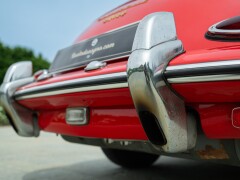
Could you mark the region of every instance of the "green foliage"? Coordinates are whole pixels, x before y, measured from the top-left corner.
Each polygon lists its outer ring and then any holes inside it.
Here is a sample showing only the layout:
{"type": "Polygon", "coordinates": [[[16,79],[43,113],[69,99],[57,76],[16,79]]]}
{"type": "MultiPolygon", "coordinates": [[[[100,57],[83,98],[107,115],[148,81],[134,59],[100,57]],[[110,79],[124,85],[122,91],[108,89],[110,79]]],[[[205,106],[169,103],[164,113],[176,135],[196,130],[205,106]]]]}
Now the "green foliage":
{"type": "Polygon", "coordinates": [[[18,47],[9,47],[5,45],[0,41],[0,84],[2,83],[4,76],[9,66],[14,63],[20,61],[24,61],[28,60],[32,61],[33,65],[33,71],[35,72],[42,69],[48,69],[49,67],[49,62],[45,59],[43,58],[41,54],[40,54],[36,56],[33,51],[22,47],[16,46],[18,47]]]}
{"type": "Polygon", "coordinates": [[[8,123],[9,123],[4,111],[2,107],[0,105],[0,126],[3,125],[8,125],[8,123]]]}
{"type": "MultiPolygon", "coordinates": [[[[49,67],[49,62],[45,59],[43,58],[41,54],[40,54],[36,56],[33,51],[22,47],[9,47],[5,45],[0,41],[0,84],[2,83],[4,76],[9,66],[14,63],[20,61],[24,61],[28,60],[32,61],[33,65],[33,71],[35,72],[42,69],[48,69],[49,67]]],[[[0,108],[0,125],[4,125],[8,124],[8,121],[6,116],[1,106],[0,108]]]]}

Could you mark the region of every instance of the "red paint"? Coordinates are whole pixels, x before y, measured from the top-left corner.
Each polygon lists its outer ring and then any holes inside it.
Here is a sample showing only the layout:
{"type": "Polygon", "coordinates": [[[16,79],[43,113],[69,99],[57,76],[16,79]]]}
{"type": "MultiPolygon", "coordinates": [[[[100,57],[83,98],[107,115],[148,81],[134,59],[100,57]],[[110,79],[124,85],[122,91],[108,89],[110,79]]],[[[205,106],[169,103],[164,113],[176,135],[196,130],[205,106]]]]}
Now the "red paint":
{"type": "Polygon", "coordinates": [[[232,119],[232,123],[234,127],[239,128],[240,128],[240,107],[236,107],[238,108],[234,108],[232,111],[232,115],[231,117],[232,119]]]}
{"type": "Polygon", "coordinates": [[[206,136],[210,138],[219,139],[225,139],[240,138],[240,129],[233,127],[231,118],[233,109],[240,106],[240,81],[226,81],[224,82],[219,82],[197,83],[175,84],[171,86],[184,98],[184,99],[189,106],[195,107],[200,116],[201,124],[202,124],[202,128],[206,136]]]}
{"type": "Polygon", "coordinates": [[[120,89],[105,90],[101,90],[85,92],[75,93],[45,97],[35,98],[23,100],[20,100],[19,103],[33,110],[40,110],[47,111],[51,110],[62,109],[70,107],[82,107],[80,106],[87,107],[120,107],[118,106],[127,107],[133,107],[133,104],[131,96],[128,88],[118,88],[120,89]]]}
{"type": "Polygon", "coordinates": [[[65,121],[65,109],[39,112],[39,125],[42,130],[51,132],[73,136],[87,137],[96,138],[103,138],[120,139],[143,140],[148,140],[138,118],[135,109],[131,108],[123,108],[119,107],[119,108],[106,107],[104,108],[90,108],[90,120],[88,125],[83,126],[79,126],[67,125],[65,121]]]}
{"type": "Polygon", "coordinates": [[[209,82],[193,83],[173,84],[171,85],[175,91],[177,91],[184,99],[187,103],[222,103],[226,102],[227,103],[236,102],[240,102],[240,81],[224,81],[222,82],[209,82]]]}
{"type": "Polygon", "coordinates": [[[238,45],[234,45],[236,46],[227,46],[219,48],[214,48],[206,50],[197,50],[189,51],[177,57],[171,61],[170,60],[169,66],[180,65],[197,63],[201,63],[218,61],[231,60],[239,60],[240,58],[240,46],[238,45]]]}
{"type": "Polygon", "coordinates": [[[240,1],[236,0],[221,1],[217,0],[205,1],[197,0],[182,0],[184,1],[174,0],[169,1],[167,0],[148,0],[148,2],[128,9],[126,15],[113,20],[107,23],[102,22],[97,20],[81,35],[76,39],[75,43],[79,42],[82,40],[87,39],[92,37],[106,32],[126,25],[135,22],[140,21],[144,17],[149,14],[156,12],[173,12],[175,20],[178,37],[183,43],[185,51],[193,50],[204,49],[209,49],[218,47],[236,45],[240,42],[222,42],[212,41],[206,40],[204,36],[210,26],[225,19],[239,15],[240,1]]]}
{"type": "Polygon", "coordinates": [[[42,130],[56,133],[70,135],[74,136],[89,137],[101,138],[124,139],[146,140],[147,138],[141,124],[133,105],[132,99],[128,88],[120,88],[122,89],[104,90],[94,91],[61,95],[23,100],[19,101],[19,103],[27,107],[39,112],[39,125],[42,130]],[[84,126],[77,126],[67,125],[65,121],[65,112],[67,107],[88,107],[90,110],[90,120],[88,125],[84,126]]]}
{"type": "Polygon", "coordinates": [[[206,104],[194,105],[200,116],[203,131],[207,137],[215,139],[229,139],[240,138],[240,129],[238,128],[233,127],[231,118],[232,110],[240,105],[239,103],[220,103],[216,104],[206,104]]]}

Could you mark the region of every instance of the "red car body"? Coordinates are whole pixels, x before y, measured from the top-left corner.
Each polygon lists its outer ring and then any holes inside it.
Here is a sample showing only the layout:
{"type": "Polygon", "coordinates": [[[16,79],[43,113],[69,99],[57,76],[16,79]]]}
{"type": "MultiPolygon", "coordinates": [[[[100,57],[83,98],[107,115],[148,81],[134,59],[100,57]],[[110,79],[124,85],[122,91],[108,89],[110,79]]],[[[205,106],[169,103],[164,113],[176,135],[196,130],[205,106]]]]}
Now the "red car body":
{"type": "MultiPolygon", "coordinates": [[[[239,165],[240,151],[240,118],[239,114],[240,100],[240,30],[239,12],[240,2],[236,0],[220,1],[214,0],[210,1],[174,0],[170,1],[150,0],[132,0],[98,18],[89,28],[76,39],[73,46],[86,42],[91,42],[92,46],[103,38],[121,30],[136,25],[133,49],[129,54],[119,55],[115,58],[106,58],[100,62],[107,62],[99,68],[92,70],[85,70],[89,62],[63,69],[50,72],[39,78],[43,74],[35,74],[35,80],[16,87],[11,101],[28,110],[35,116],[36,123],[32,120],[34,129],[31,133],[19,134],[25,136],[31,136],[38,135],[38,130],[61,134],[67,141],[97,145],[103,147],[147,152],[157,154],[215,161],[239,165]],[[160,64],[155,68],[156,78],[163,78],[165,85],[159,85],[146,90],[144,85],[135,84],[138,80],[138,72],[142,69],[131,68],[131,62],[139,62],[136,53],[150,50],[159,46],[165,51],[167,43],[180,43],[174,51],[170,51],[162,58],[170,58],[166,64],[160,64]],[[161,31],[161,26],[150,39],[142,40],[145,44],[141,45],[142,41],[136,39],[149,34],[148,26],[153,26],[165,18],[170,19],[166,24],[173,19],[175,24],[176,34],[173,39],[164,40],[154,44],[156,38],[166,38],[169,32],[161,31]],[[67,108],[87,108],[87,124],[81,125],[69,124],[66,119],[67,108]],[[163,111],[170,116],[170,121],[165,124],[161,121],[163,111]],[[159,99],[154,99],[155,93],[156,88],[162,102],[153,102],[159,99]],[[161,110],[157,107],[162,103],[167,104],[165,109],[161,110]],[[145,48],[146,44],[154,42],[152,46],[145,48]],[[69,87],[76,80],[80,83],[69,87]],[[174,128],[172,122],[176,122],[178,127],[174,128]],[[186,118],[186,122],[181,123],[181,118],[186,118]],[[159,71],[163,76],[156,76],[159,71]],[[117,77],[112,81],[107,78],[117,77]],[[136,142],[135,146],[127,145],[136,142]],[[188,121],[189,113],[192,120],[188,121]],[[160,37],[162,32],[166,36],[160,37]],[[65,83],[70,85],[65,88],[65,83]],[[48,86],[48,91],[43,90],[48,86]]],[[[153,78],[152,82],[146,82],[150,86],[154,85],[155,78],[148,69],[147,64],[139,78],[145,73],[147,78],[153,78]]],[[[13,126],[18,131],[14,119],[8,107],[4,106],[12,121],[13,126]]],[[[129,35],[125,34],[119,41],[124,44],[129,35]]],[[[154,59],[148,65],[154,67],[154,59]]],[[[148,58],[146,54],[142,61],[148,58]]],[[[72,57],[80,55],[75,53],[72,57]]],[[[159,57],[165,53],[160,53],[159,57]]]]}

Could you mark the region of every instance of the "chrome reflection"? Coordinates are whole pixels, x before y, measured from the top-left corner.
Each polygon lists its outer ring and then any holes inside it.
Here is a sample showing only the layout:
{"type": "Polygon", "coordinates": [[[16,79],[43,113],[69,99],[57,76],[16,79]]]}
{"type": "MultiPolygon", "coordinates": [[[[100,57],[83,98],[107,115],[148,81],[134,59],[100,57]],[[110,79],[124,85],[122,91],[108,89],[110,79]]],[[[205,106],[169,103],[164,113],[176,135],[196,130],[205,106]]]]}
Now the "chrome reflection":
{"type": "MultiPolygon", "coordinates": [[[[181,41],[177,39],[174,17],[172,13],[168,12],[160,12],[151,14],[145,17],[140,23],[136,33],[132,50],[133,51],[128,60],[128,68],[127,70],[129,86],[135,107],[141,120],[146,133],[149,134],[144,126],[144,121],[149,121],[140,116],[144,111],[153,114],[157,119],[159,127],[163,133],[165,141],[157,143],[152,142],[166,152],[172,153],[185,151],[194,147],[196,142],[196,126],[193,120],[187,120],[187,118],[184,101],[169,89],[165,80],[163,73],[169,61],[184,51],[183,46],[181,41]],[[193,127],[194,130],[188,131],[188,127],[193,127]]],[[[149,137],[149,138],[151,142],[151,137],[149,137]]]]}
{"type": "Polygon", "coordinates": [[[3,83],[0,88],[0,104],[4,109],[11,120],[19,136],[37,136],[39,135],[39,131],[38,126],[36,122],[37,120],[34,116],[34,113],[20,105],[15,101],[13,97],[15,92],[18,88],[22,86],[30,83],[34,81],[34,78],[30,76],[32,76],[32,63],[28,61],[23,61],[25,62],[19,62],[12,65],[8,70],[5,76],[3,83]]]}

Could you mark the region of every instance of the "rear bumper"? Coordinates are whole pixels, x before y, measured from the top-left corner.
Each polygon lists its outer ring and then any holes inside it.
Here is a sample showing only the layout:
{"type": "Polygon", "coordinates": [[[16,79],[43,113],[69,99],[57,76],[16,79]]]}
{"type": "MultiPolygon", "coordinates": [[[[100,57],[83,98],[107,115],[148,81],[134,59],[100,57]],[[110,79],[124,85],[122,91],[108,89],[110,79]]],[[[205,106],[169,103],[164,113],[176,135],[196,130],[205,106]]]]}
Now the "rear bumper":
{"type": "MultiPolygon", "coordinates": [[[[131,120],[130,119],[125,127],[121,129],[121,123],[118,128],[110,127],[113,129],[117,129],[116,132],[121,132],[118,130],[126,130],[134,126],[141,129],[142,123],[144,129],[149,139],[157,148],[162,149],[166,152],[182,152],[190,149],[194,147],[196,142],[196,131],[195,122],[191,119],[187,121],[187,115],[185,109],[184,101],[173,93],[167,85],[162,73],[171,59],[183,52],[182,42],[177,39],[174,19],[172,13],[154,13],[144,18],[139,25],[133,44],[133,51],[128,61],[128,65],[127,74],[124,72],[113,73],[70,80],[65,81],[39,85],[34,87],[22,88],[15,93],[15,98],[20,104],[29,108],[34,112],[37,111],[40,127],[44,129],[64,134],[68,134],[75,131],[73,127],[67,127],[64,121],[66,108],[80,106],[89,108],[92,113],[92,119],[90,115],[90,124],[78,129],[80,133],[75,133],[75,135],[106,137],[110,134],[111,130],[105,135],[100,126],[105,123],[100,123],[99,130],[100,134],[96,134],[90,130],[87,131],[88,127],[97,129],[94,123],[94,117],[96,120],[99,115],[96,105],[101,97],[95,98],[86,96],[84,100],[84,92],[91,92],[98,93],[104,90],[103,94],[109,90],[121,89],[129,87],[133,100],[129,100],[130,94],[125,98],[122,94],[116,95],[121,103],[118,103],[118,108],[122,110],[129,104],[131,110],[133,102],[141,122],[141,124],[131,120]],[[48,119],[51,119],[51,126],[48,126],[48,119]],[[42,102],[42,109],[38,107],[42,102]],[[50,112],[47,107],[52,107],[50,112]],[[50,100],[53,95],[54,101],[50,100]],[[158,69],[161,73],[156,73],[158,69]],[[61,124],[65,127],[60,128],[61,124]],[[37,108],[34,104],[38,104],[37,108]],[[89,134],[83,132],[91,132],[89,134]],[[57,124],[56,128],[53,127],[57,124]]],[[[129,132],[125,137],[123,131],[113,138],[134,139],[145,139],[144,133],[140,132],[133,135],[129,132]]],[[[101,107],[105,105],[105,110],[110,108],[106,106],[112,106],[116,111],[117,107],[112,105],[115,104],[109,100],[111,96],[107,97],[109,104],[102,102],[101,107]]],[[[109,117],[112,121],[118,121],[120,115],[114,114],[113,118],[109,117]]],[[[34,120],[32,119],[27,122],[32,122],[31,127],[34,133],[34,120]]],[[[18,116],[19,121],[25,122],[25,118],[18,116]]],[[[130,117],[135,118],[135,114],[131,112],[130,117]]],[[[108,121],[105,116],[104,120],[98,119],[98,121],[108,121]]],[[[33,113],[25,113],[31,116],[33,113]]]]}
{"type": "Polygon", "coordinates": [[[145,18],[140,24],[135,38],[132,52],[128,60],[126,69],[126,62],[115,62],[100,70],[95,71],[100,73],[77,71],[60,75],[34,84],[32,78],[6,82],[1,87],[1,103],[13,122],[18,134],[22,136],[37,136],[40,129],[65,135],[95,138],[105,138],[139,140],[150,140],[152,144],[158,148],[170,153],[181,152],[189,150],[195,146],[197,133],[196,126],[196,120],[188,115],[186,111],[186,99],[184,100],[171,89],[170,85],[172,84],[229,80],[235,80],[239,76],[236,74],[231,74],[236,65],[240,65],[240,61],[235,61],[208,63],[201,63],[193,65],[187,65],[171,66],[167,67],[169,62],[180,54],[184,52],[181,41],[177,39],[175,25],[173,17],[171,13],[155,13],[145,18]],[[90,113],[90,120],[89,124],[82,126],[67,125],[65,118],[66,114],[66,108],[81,107],[88,108],[90,113]],[[225,76],[230,76],[230,79],[215,78],[220,76],[223,71],[225,76]],[[117,68],[113,70],[117,63],[120,63],[122,68],[117,68]],[[206,80],[206,74],[212,77],[206,80]],[[168,27],[165,29],[159,29],[159,27],[168,27]],[[31,83],[30,85],[23,87],[27,83],[31,83]],[[71,74],[71,78],[67,77],[71,74]]]}

